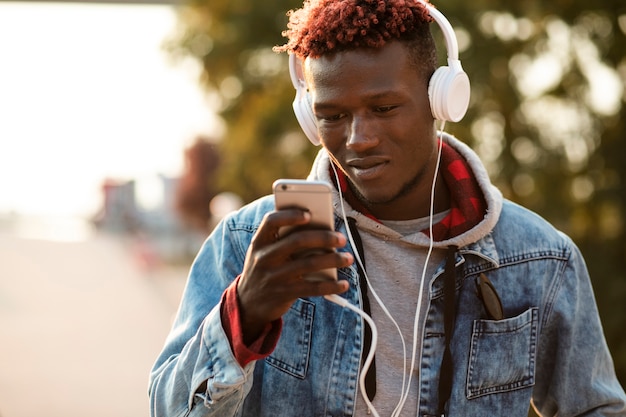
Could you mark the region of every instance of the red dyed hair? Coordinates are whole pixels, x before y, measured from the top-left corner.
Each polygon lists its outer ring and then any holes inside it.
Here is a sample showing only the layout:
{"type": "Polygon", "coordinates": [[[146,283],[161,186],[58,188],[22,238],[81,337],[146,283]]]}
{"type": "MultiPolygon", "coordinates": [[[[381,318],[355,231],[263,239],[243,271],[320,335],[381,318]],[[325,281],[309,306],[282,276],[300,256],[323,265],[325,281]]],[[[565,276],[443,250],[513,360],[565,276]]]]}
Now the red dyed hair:
{"type": "Polygon", "coordinates": [[[305,0],[302,9],[288,11],[289,21],[283,34],[288,40],[286,44],[274,48],[275,51],[293,53],[302,59],[307,57],[316,58],[326,54],[361,48],[379,48],[391,41],[397,40],[403,42],[409,47],[414,64],[432,74],[436,66],[436,52],[429,26],[432,19],[424,6],[418,0],[305,0]]]}

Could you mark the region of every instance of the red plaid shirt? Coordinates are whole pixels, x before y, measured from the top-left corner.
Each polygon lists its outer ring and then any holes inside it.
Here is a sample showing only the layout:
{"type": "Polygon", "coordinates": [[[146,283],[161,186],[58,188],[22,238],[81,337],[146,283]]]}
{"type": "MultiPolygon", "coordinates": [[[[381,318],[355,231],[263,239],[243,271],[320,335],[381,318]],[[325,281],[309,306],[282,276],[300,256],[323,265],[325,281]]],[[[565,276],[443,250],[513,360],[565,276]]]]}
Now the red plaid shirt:
{"type": "MultiPolygon", "coordinates": [[[[450,213],[440,222],[433,226],[434,241],[443,241],[459,235],[473,228],[483,219],[486,209],[486,203],[477,182],[473,176],[467,162],[451,147],[444,142],[442,146],[442,152],[440,168],[444,179],[450,191],[451,202],[450,213]]],[[[354,194],[348,184],[345,174],[337,169],[340,187],[344,197],[350,206],[373,220],[378,221],[368,210],[354,194]]],[[[425,228],[422,232],[428,236],[430,231],[425,228]]]]}

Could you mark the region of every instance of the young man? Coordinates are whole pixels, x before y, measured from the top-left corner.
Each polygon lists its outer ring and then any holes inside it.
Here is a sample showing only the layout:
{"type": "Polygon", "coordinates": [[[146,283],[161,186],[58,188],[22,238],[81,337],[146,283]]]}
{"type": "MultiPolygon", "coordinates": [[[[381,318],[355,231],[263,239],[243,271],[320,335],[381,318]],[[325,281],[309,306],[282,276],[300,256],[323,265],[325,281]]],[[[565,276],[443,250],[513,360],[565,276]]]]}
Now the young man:
{"type": "Polygon", "coordinates": [[[429,97],[429,84],[436,68],[435,49],[429,30],[431,12],[416,0],[312,0],[290,15],[287,45],[278,48],[302,59],[315,129],[322,146],[309,178],[334,184],[335,231],[303,230],[278,239],[279,227],[307,224],[308,213],[295,209],[275,211],[272,196],[261,198],[223,220],[210,236],[194,261],[175,323],[150,376],[151,416],[364,416],[370,412],[386,416],[526,416],[531,402],[542,415],[626,416],[625,394],[616,378],[601,327],[589,278],[581,255],[571,240],[534,214],[502,198],[501,193],[491,185],[480,160],[467,146],[449,135],[438,135],[429,97]],[[321,297],[335,293],[370,313],[379,331],[375,359],[365,376],[365,389],[359,390],[359,379],[371,342],[370,328],[358,315],[321,297]],[[301,278],[305,273],[338,267],[338,281],[312,282],[301,278]],[[306,258],[293,256],[303,249],[335,249],[306,258]]]}

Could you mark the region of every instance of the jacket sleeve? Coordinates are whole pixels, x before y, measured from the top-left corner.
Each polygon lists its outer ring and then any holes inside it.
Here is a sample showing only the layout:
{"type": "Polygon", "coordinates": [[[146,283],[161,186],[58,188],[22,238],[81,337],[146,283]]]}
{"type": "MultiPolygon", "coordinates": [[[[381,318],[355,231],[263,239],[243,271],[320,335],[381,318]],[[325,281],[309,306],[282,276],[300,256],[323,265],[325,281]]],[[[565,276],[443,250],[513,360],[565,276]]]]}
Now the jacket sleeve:
{"type": "Polygon", "coordinates": [[[223,221],[216,228],[203,246],[193,263],[176,317],[163,349],[151,371],[149,384],[150,412],[152,417],[200,416],[234,416],[237,410],[252,386],[252,375],[255,362],[251,362],[242,368],[236,360],[221,321],[220,302],[223,292],[241,271],[245,254],[241,248],[248,246],[238,241],[229,230],[234,229],[228,225],[228,221],[223,221]]]}
{"type": "Polygon", "coordinates": [[[626,416],[626,397],[622,388],[616,377],[614,366],[604,335],[597,308],[589,275],[583,258],[577,247],[566,237],[569,248],[569,257],[559,272],[547,296],[537,357],[537,379],[533,396],[533,404],[542,416],[626,416]]]}

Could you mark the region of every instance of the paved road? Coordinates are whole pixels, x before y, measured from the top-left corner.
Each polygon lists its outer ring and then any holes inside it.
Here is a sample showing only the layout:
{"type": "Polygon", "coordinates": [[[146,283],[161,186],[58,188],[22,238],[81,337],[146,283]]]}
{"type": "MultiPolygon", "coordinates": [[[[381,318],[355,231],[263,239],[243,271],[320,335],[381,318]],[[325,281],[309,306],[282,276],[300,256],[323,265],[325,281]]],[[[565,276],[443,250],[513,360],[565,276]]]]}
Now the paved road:
{"type": "Polygon", "coordinates": [[[97,236],[82,242],[54,242],[20,238],[0,233],[0,416],[5,417],[148,417],[147,382],[148,372],[166,336],[183,287],[187,267],[161,267],[149,272],[141,269],[132,253],[132,244],[111,237],[97,236]]]}

